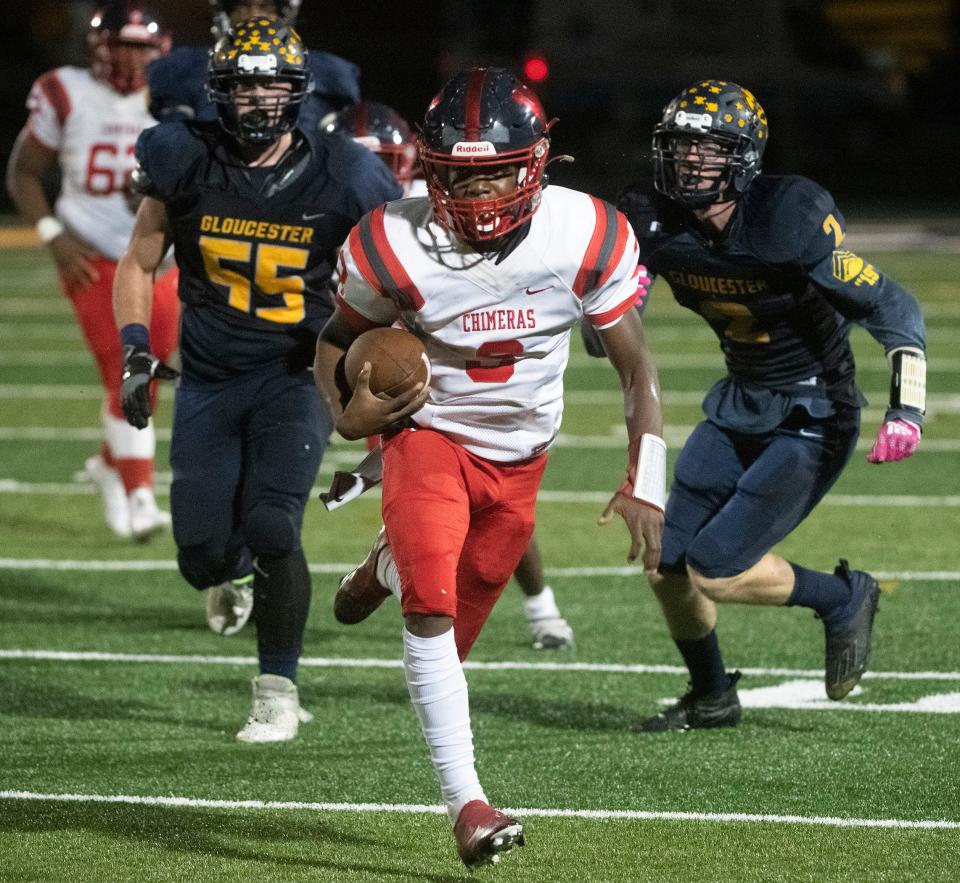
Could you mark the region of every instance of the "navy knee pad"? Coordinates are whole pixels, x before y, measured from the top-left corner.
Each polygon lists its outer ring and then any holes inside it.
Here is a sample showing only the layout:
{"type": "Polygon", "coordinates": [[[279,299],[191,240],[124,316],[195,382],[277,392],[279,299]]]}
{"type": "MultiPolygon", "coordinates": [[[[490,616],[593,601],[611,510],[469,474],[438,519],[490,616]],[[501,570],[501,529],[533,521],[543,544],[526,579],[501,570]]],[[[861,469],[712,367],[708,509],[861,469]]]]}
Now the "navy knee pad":
{"type": "Polygon", "coordinates": [[[183,577],[190,585],[199,590],[203,590],[241,575],[238,571],[238,561],[230,559],[224,549],[208,545],[200,545],[179,548],[177,555],[178,567],[183,577]]]}
{"type": "Polygon", "coordinates": [[[300,548],[300,513],[290,511],[276,503],[262,502],[253,506],[243,519],[243,534],[247,544],[255,556],[283,557],[291,554],[300,548]]]}

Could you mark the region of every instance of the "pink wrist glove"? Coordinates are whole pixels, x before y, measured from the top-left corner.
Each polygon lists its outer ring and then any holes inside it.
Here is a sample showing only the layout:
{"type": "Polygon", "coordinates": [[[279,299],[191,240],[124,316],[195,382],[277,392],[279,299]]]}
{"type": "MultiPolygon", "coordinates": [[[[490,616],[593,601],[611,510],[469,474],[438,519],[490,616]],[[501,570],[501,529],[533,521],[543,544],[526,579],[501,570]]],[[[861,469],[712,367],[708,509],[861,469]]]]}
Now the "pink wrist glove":
{"type": "Polygon", "coordinates": [[[920,426],[903,419],[886,420],[879,429],[875,443],[867,455],[868,462],[876,464],[900,461],[913,455],[919,446],[921,438],[920,426]]]}

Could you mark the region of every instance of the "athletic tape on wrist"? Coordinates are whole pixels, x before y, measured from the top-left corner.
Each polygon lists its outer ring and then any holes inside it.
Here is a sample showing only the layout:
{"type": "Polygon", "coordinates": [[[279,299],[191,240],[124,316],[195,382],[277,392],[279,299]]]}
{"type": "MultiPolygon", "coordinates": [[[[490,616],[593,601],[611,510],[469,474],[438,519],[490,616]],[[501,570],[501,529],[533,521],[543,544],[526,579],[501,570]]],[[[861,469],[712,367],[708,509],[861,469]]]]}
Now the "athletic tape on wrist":
{"type": "Polygon", "coordinates": [[[667,446],[663,438],[644,432],[640,443],[633,486],[633,497],[663,511],[665,507],[666,492],[665,487],[667,446]]]}
{"type": "Polygon", "coordinates": [[[896,409],[913,409],[921,414],[925,413],[926,381],[926,361],[924,353],[918,349],[910,348],[900,348],[892,351],[889,355],[892,369],[890,395],[890,407],[896,409]]]}
{"type": "Polygon", "coordinates": [[[36,222],[35,229],[38,237],[43,244],[47,244],[66,231],[62,222],[54,216],[49,215],[42,218],[36,222]]]}

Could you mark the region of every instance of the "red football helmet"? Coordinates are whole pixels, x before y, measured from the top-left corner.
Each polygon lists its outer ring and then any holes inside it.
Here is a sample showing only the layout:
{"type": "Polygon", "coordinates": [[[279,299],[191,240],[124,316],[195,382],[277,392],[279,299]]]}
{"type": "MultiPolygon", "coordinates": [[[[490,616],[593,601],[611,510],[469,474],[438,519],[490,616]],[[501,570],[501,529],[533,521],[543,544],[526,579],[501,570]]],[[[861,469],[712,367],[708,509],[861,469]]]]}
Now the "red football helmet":
{"type": "Polygon", "coordinates": [[[458,236],[472,242],[490,241],[499,238],[527,221],[539,207],[550,142],[547,134],[554,121],[548,121],[536,95],[511,72],[498,68],[476,67],[461,72],[447,83],[428,108],[418,142],[418,152],[437,220],[458,236]],[[456,199],[452,194],[449,173],[452,167],[467,167],[482,171],[514,164],[519,168],[516,190],[507,196],[486,200],[456,199]]]}
{"type": "Polygon", "coordinates": [[[163,32],[156,17],[137,0],[113,0],[96,11],[90,22],[87,37],[93,75],[99,80],[109,83],[120,94],[127,95],[146,86],[146,68],[152,60],[170,49],[170,36],[163,32]]]}
{"type": "Polygon", "coordinates": [[[409,125],[394,109],[380,102],[362,100],[324,118],[321,122],[321,128],[328,133],[344,133],[360,144],[378,155],[389,168],[401,186],[407,187],[412,180],[417,153],[409,125]]]}

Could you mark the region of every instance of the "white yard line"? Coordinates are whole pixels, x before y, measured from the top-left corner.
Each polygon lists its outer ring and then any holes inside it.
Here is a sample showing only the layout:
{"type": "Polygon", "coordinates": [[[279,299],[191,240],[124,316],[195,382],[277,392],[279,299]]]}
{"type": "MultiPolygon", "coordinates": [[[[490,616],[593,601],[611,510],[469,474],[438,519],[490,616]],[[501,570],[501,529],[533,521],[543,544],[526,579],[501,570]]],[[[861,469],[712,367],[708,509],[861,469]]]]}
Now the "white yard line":
{"type": "MultiPolygon", "coordinates": [[[[836,816],[811,816],[729,812],[614,810],[585,810],[562,808],[506,808],[502,811],[523,818],[571,818],[587,820],[663,821],[774,824],[845,828],[917,829],[924,830],[960,830],[960,821],[937,819],[860,818],[836,816]]],[[[327,813],[386,813],[410,815],[443,815],[447,811],[441,805],[372,803],[230,800],[166,796],[48,793],[18,790],[0,790],[0,800],[14,801],[98,804],[231,810],[305,811],[327,813]]]]}
{"type": "MultiPolygon", "coordinates": [[[[236,666],[249,666],[258,664],[255,656],[143,654],[96,651],[74,651],[12,648],[0,650],[0,660],[20,660],[97,663],[236,666]]],[[[567,672],[652,675],[687,675],[687,669],[682,666],[663,664],[635,664],[568,662],[533,662],[513,661],[479,662],[467,660],[464,664],[465,669],[488,671],[567,672]]],[[[299,662],[300,667],[371,669],[401,669],[401,659],[303,657],[299,662]]],[[[895,671],[869,671],[863,676],[867,679],[917,682],[924,681],[960,682],[960,672],[926,671],[909,672],[895,671]]],[[[775,667],[741,667],[741,671],[747,676],[821,679],[823,675],[823,669],[804,670],[775,667]]],[[[829,706],[838,710],[849,709],[848,703],[829,706]]]]}
{"type": "MultiPolygon", "coordinates": [[[[847,507],[920,508],[935,509],[960,507],[960,495],[868,495],[830,494],[818,505],[830,507],[847,507]]],[[[0,479],[0,495],[94,496],[98,492],[96,487],[90,483],[23,482],[13,479],[0,479]]],[[[579,504],[602,505],[609,501],[612,490],[580,491],[541,490],[538,495],[538,502],[544,504],[579,504]]],[[[154,486],[154,492],[159,497],[169,496],[169,486],[158,481],[154,486]]],[[[367,501],[380,499],[380,488],[373,488],[363,496],[367,501]]],[[[332,475],[331,467],[338,465],[330,460],[321,468],[319,476],[332,475]]],[[[317,484],[314,489],[313,497],[326,487],[317,484]]],[[[341,465],[353,462],[353,458],[343,458],[341,465]]]]}
{"type": "MultiPolygon", "coordinates": [[[[9,557],[0,559],[0,570],[17,570],[21,571],[40,570],[88,572],[130,572],[177,571],[176,562],[170,559],[150,560],[94,560],[37,558],[26,559],[9,557]]],[[[641,567],[617,566],[594,566],[588,567],[546,568],[546,574],[552,578],[577,578],[606,576],[615,577],[639,577],[643,575],[641,567]]],[[[878,580],[912,582],[960,582],[960,571],[887,571],[870,569],[872,573],[878,580]]],[[[327,563],[310,564],[310,572],[316,574],[342,574],[353,569],[357,563],[327,563]]]]}

